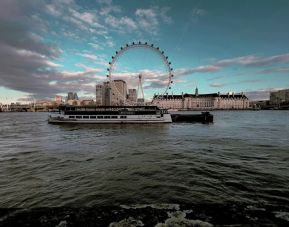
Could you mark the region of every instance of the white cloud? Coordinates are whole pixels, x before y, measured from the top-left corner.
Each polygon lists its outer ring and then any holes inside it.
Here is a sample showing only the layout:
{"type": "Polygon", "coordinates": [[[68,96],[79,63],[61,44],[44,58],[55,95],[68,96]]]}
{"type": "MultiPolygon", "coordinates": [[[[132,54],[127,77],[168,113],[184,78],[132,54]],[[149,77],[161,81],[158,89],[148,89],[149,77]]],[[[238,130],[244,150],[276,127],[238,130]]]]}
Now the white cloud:
{"type": "Polygon", "coordinates": [[[127,31],[131,31],[137,29],[137,26],[135,22],[130,18],[125,16],[125,17],[118,18],[110,15],[105,18],[106,25],[107,24],[114,28],[123,33],[127,31]]]}
{"type": "Polygon", "coordinates": [[[210,87],[221,88],[225,86],[225,84],[223,83],[213,83],[209,85],[210,87]]]}
{"type": "Polygon", "coordinates": [[[100,65],[107,67],[108,66],[108,62],[105,60],[103,56],[99,56],[89,53],[78,53],[77,55],[81,56],[91,61],[92,63],[100,65]]]}
{"type": "Polygon", "coordinates": [[[88,43],[90,46],[97,50],[102,50],[103,48],[100,44],[96,43],[88,43]]]}
{"type": "Polygon", "coordinates": [[[58,17],[63,14],[62,13],[62,12],[57,9],[55,5],[51,4],[47,4],[49,5],[46,5],[46,8],[47,12],[53,16],[58,17]]]}
{"type": "Polygon", "coordinates": [[[270,95],[270,91],[271,92],[279,90],[286,89],[284,88],[265,88],[261,89],[253,91],[246,91],[245,94],[249,99],[250,100],[269,100],[270,95]]]}

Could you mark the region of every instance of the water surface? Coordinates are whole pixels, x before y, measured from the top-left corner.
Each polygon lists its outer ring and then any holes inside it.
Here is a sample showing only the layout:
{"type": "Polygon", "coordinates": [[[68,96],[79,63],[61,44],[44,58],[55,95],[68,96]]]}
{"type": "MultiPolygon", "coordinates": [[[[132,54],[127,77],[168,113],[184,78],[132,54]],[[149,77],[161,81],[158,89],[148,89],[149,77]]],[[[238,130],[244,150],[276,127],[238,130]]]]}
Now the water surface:
{"type": "Polygon", "coordinates": [[[21,208],[67,206],[72,207],[111,205],[126,204],[157,204],[166,203],[189,204],[253,204],[257,206],[268,205],[277,206],[286,208],[289,203],[289,111],[215,111],[213,124],[186,124],[182,123],[147,125],[51,125],[47,123],[47,113],[0,113],[0,208],[17,207],[21,208]]]}

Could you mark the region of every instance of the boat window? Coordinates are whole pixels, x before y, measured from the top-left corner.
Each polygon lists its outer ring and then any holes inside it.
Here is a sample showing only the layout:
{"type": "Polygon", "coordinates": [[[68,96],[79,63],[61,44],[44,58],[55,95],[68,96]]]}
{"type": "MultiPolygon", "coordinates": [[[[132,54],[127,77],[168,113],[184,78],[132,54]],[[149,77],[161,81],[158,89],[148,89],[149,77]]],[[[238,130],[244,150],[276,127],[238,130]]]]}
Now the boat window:
{"type": "Polygon", "coordinates": [[[96,116],[90,116],[90,119],[96,119],[96,116]]]}
{"type": "Polygon", "coordinates": [[[90,117],[88,116],[83,116],[84,119],[88,119],[90,117]]]}
{"type": "Polygon", "coordinates": [[[69,118],[75,118],[75,116],[69,116],[69,118]]]}
{"type": "Polygon", "coordinates": [[[119,117],[116,116],[111,116],[111,118],[115,119],[119,117]]]}
{"type": "Polygon", "coordinates": [[[97,116],[98,119],[102,119],[104,117],[102,116],[97,116]]]}
{"type": "Polygon", "coordinates": [[[123,118],[121,119],[126,118],[127,118],[127,116],[120,116],[120,118],[123,118]]]}
{"type": "Polygon", "coordinates": [[[109,116],[104,116],[105,119],[109,119],[111,117],[109,116]]]}
{"type": "Polygon", "coordinates": [[[76,118],[78,118],[79,119],[83,117],[81,116],[76,116],[76,118]]]}

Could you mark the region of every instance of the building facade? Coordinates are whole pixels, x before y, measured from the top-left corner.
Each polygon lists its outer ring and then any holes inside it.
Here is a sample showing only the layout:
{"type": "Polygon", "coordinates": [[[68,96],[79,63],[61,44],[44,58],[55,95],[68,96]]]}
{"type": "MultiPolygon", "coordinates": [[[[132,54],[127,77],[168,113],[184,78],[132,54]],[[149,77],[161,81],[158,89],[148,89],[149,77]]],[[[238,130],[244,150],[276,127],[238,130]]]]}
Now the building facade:
{"type": "Polygon", "coordinates": [[[273,92],[270,92],[270,104],[275,105],[283,104],[288,103],[289,103],[289,89],[284,89],[286,90],[281,90],[273,92]]]}
{"type": "Polygon", "coordinates": [[[112,105],[124,105],[126,101],[127,97],[127,85],[125,81],[121,80],[115,80],[111,82],[105,82],[101,84],[96,85],[96,105],[103,105],[107,106],[112,105]]]}
{"type": "Polygon", "coordinates": [[[239,94],[230,93],[226,94],[215,93],[207,94],[198,94],[197,88],[195,94],[168,95],[165,95],[160,97],[154,96],[153,100],[153,104],[165,109],[169,109],[198,110],[215,110],[242,109],[249,109],[249,100],[243,93],[239,94]]]}
{"type": "Polygon", "coordinates": [[[111,105],[124,105],[125,101],[126,103],[127,95],[127,85],[125,81],[123,80],[115,80],[111,82],[111,105]]]}
{"type": "Polygon", "coordinates": [[[97,85],[96,86],[96,105],[100,106],[103,105],[103,85],[99,84],[97,85]]]}
{"type": "Polygon", "coordinates": [[[137,90],[135,89],[128,89],[128,95],[127,99],[132,102],[136,102],[137,100],[137,90]]]}

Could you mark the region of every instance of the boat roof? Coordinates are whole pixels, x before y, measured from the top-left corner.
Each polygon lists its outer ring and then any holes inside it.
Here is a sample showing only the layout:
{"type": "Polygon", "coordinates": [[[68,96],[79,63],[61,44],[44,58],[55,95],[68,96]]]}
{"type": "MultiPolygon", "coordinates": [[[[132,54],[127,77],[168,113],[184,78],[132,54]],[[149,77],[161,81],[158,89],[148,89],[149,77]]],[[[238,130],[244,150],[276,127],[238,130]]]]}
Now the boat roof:
{"type": "Polygon", "coordinates": [[[88,105],[79,106],[75,105],[62,105],[58,107],[61,109],[71,108],[80,109],[155,109],[153,110],[158,109],[160,108],[156,106],[155,105],[147,106],[144,105],[140,106],[106,106],[88,105]]]}

